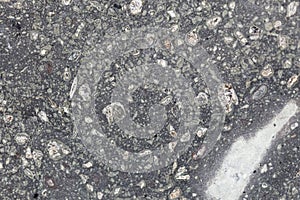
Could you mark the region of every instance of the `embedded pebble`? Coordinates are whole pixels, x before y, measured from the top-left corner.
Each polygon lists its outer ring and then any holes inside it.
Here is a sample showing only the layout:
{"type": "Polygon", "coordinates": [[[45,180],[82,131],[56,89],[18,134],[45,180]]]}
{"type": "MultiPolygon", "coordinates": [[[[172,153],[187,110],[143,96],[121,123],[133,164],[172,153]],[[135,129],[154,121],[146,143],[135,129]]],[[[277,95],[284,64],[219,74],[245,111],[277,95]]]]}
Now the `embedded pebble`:
{"type": "Polygon", "coordinates": [[[55,186],[55,183],[53,179],[49,177],[46,177],[45,180],[46,184],[51,188],[55,186]]]}
{"type": "Polygon", "coordinates": [[[265,66],[264,67],[261,71],[261,75],[266,78],[267,78],[271,77],[274,73],[274,71],[271,65],[269,64],[268,64],[265,66]]]}
{"type": "Polygon", "coordinates": [[[73,36],[74,38],[78,38],[80,35],[80,34],[85,26],[85,23],[81,22],[78,26],[76,30],[76,31],[73,36]]]}
{"type": "Polygon", "coordinates": [[[173,200],[174,199],[179,198],[181,196],[181,192],[182,193],[180,188],[175,188],[169,195],[169,199],[173,200]]]}
{"type": "Polygon", "coordinates": [[[170,27],[171,32],[175,32],[179,29],[179,25],[177,24],[175,24],[171,26],[171,29],[170,27]]]}
{"type": "Polygon", "coordinates": [[[28,166],[29,163],[25,157],[21,157],[22,163],[23,168],[24,167],[28,166]]]}
{"type": "Polygon", "coordinates": [[[25,151],[25,158],[30,159],[34,158],[33,157],[32,152],[30,146],[28,146],[25,151]]]}
{"type": "Polygon", "coordinates": [[[206,133],[208,129],[204,127],[200,127],[197,131],[196,134],[199,138],[203,137],[206,133]]]}
{"type": "Polygon", "coordinates": [[[220,94],[221,103],[223,104],[226,113],[231,113],[233,109],[233,105],[238,105],[238,98],[235,91],[233,87],[229,82],[228,84],[224,84],[222,88],[219,90],[221,90],[219,96],[220,94]]]}
{"type": "Polygon", "coordinates": [[[42,56],[45,56],[50,52],[52,47],[50,45],[46,45],[48,46],[44,46],[40,51],[40,55],[42,56]]]}
{"type": "Polygon", "coordinates": [[[171,18],[175,18],[176,17],[176,13],[172,10],[170,10],[166,12],[170,15],[171,18]]]}
{"type": "Polygon", "coordinates": [[[274,24],[271,22],[266,22],[264,26],[266,31],[270,31],[274,28],[274,24]]]}
{"type": "Polygon", "coordinates": [[[287,48],[289,45],[289,40],[288,36],[280,35],[278,37],[278,47],[283,50],[287,48]]]}
{"type": "Polygon", "coordinates": [[[182,167],[181,167],[178,169],[176,174],[175,175],[175,179],[180,180],[188,180],[190,179],[190,175],[187,174],[187,170],[185,166],[184,166],[182,167]]]}
{"type": "Polygon", "coordinates": [[[38,111],[38,116],[41,120],[45,122],[49,122],[49,120],[46,113],[44,111],[40,111],[39,113],[38,111]]]}
{"type": "Polygon", "coordinates": [[[20,145],[24,145],[29,139],[29,135],[26,133],[19,133],[14,137],[16,138],[14,138],[17,144],[20,145]]]}
{"type": "Polygon", "coordinates": [[[157,62],[158,64],[164,68],[168,66],[168,62],[166,60],[162,59],[158,59],[157,62]]]}
{"type": "Polygon", "coordinates": [[[206,151],[206,146],[204,145],[202,145],[196,152],[192,154],[192,158],[195,160],[202,158],[206,151]]]}
{"type": "Polygon", "coordinates": [[[199,39],[198,38],[197,32],[194,30],[188,33],[187,34],[185,39],[188,44],[194,46],[198,43],[199,39]]]}
{"type": "Polygon", "coordinates": [[[86,184],[86,187],[89,192],[93,192],[94,191],[94,187],[90,184],[86,184]]]}
{"type": "Polygon", "coordinates": [[[87,175],[81,174],[79,175],[81,179],[84,184],[88,182],[87,181],[89,177],[87,175]]]}
{"type": "Polygon", "coordinates": [[[256,89],[252,96],[253,101],[254,100],[258,100],[264,97],[268,90],[267,86],[266,85],[262,85],[256,89]]]}
{"type": "Polygon", "coordinates": [[[237,30],[234,34],[235,36],[239,41],[242,45],[245,45],[248,41],[242,32],[238,31],[237,30]]]}
{"type": "Polygon", "coordinates": [[[227,44],[229,44],[234,41],[234,38],[229,36],[225,36],[224,38],[224,42],[227,44]]]}
{"type": "Polygon", "coordinates": [[[178,142],[176,141],[172,142],[171,141],[168,145],[170,151],[173,152],[175,148],[176,147],[178,142]]]}
{"type": "Polygon", "coordinates": [[[31,179],[34,179],[35,175],[35,173],[29,169],[27,168],[24,169],[24,174],[31,179]]]}
{"type": "Polygon", "coordinates": [[[62,0],[62,4],[65,5],[70,5],[72,2],[72,0],[62,0]]]}
{"type": "Polygon", "coordinates": [[[142,180],[137,184],[140,188],[144,188],[146,186],[146,182],[143,180],[142,180]]]}
{"type": "Polygon", "coordinates": [[[31,31],[30,34],[30,39],[36,41],[38,39],[39,33],[36,31],[31,31]]]}
{"type": "Polygon", "coordinates": [[[282,24],[282,22],[278,20],[273,23],[273,27],[278,30],[281,28],[282,24]]]}
{"type": "Polygon", "coordinates": [[[290,129],[291,127],[291,131],[292,130],[296,129],[299,125],[298,122],[294,122],[296,123],[291,124],[290,129]]]}
{"type": "Polygon", "coordinates": [[[97,192],[97,198],[100,200],[103,198],[104,194],[101,192],[97,192]]]}
{"type": "Polygon", "coordinates": [[[102,113],[105,114],[107,119],[110,125],[113,121],[117,121],[115,122],[122,120],[125,116],[126,115],[124,107],[121,103],[117,102],[114,102],[107,106],[102,110],[102,113]]]}
{"type": "Polygon", "coordinates": [[[35,163],[38,167],[41,167],[42,164],[43,152],[39,150],[35,149],[34,151],[33,149],[32,156],[32,157],[35,163]]]}
{"type": "Polygon", "coordinates": [[[66,68],[64,69],[63,78],[64,81],[69,81],[71,78],[71,73],[70,68],[66,68]]]}
{"type": "Polygon", "coordinates": [[[93,121],[93,119],[92,118],[87,116],[87,117],[84,118],[84,121],[88,124],[92,123],[93,121]]]}
{"type": "Polygon", "coordinates": [[[233,124],[232,123],[224,125],[223,130],[226,132],[232,130],[233,124]]]}
{"type": "Polygon", "coordinates": [[[283,63],[283,67],[284,69],[288,69],[292,67],[292,61],[290,59],[286,59],[283,63]]]}
{"type": "Polygon", "coordinates": [[[262,183],[261,187],[263,188],[267,188],[268,186],[268,184],[264,182],[265,183],[262,183]]]}
{"type": "Polygon", "coordinates": [[[171,125],[169,125],[168,128],[169,133],[172,137],[176,138],[177,137],[177,133],[173,126],[171,125]]]}
{"type": "Polygon", "coordinates": [[[169,95],[165,97],[160,101],[160,104],[165,105],[165,106],[171,103],[173,99],[172,96],[169,95]]]}
{"type": "Polygon", "coordinates": [[[211,18],[206,21],[206,25],[209,29],[213,29],[217,27],[217,26],[222,20],[223,19],[219,16],[215,16],[211,18]]]}
{"type": "Polygon", "coordinates": [[[234,10],[236,6],[236,3],[233,1],[229,3],[228,7],[232,10],[234,10]]]}
{"type": "Polygon", "coordinates": [[[293,87],[298,81],[299,75],[294,75],[290,77],[287,82],[287,88],[289,88],[289,89],[293,87]]]}
{"type": "Polygon", "coordinates": [[[287,12],[286,17],[290,17],[296,14],[297,10],[298,7],[300,3],[295,1],[294,1],[290,3],[289,4],[287,7],[287,12]]]}
{"type": "Polygon", "coordinates": [[[90,162],[88,162],[84,164],[81,166],[84,168],[90,168],[94,165],[90,162]]]}
{"type": "Polygon", "coordinates": [[[264,164],[261,169],[260,172],[260,173],[264,174],[263,173],[267,172],[268,169],[267,164],[264,164]]]}
{"type": "Polygon", "coordinates": [[[51,159],[56,161],[61,159],[65,156],[69,154],[71,151],[69,147],[60,141],[58,140],[50,140],[47,145],[47,148],[50,159],[51,159]]]}
{"type": "Polygon", "coordinates": [[[14,117],[13,116],[8,114],[9,115],[4,115],[3,118],[4,122],[7,123],[11,123],[13,121],[14,117]]]}
{"type": "Polygon", "coordinates": [[[131,14],[135,15],[141,13],[143,4],[142,0],[132,0],[130,3],[129,7],[131,14]]]}
{"type": "Polygon", "coordinates": [[[260,38],[261,31],[258,27],[254,26],[253,26],[251,27],[250,27],[249,31],[251,41],[252,40],[256,40],[260,38]]]}

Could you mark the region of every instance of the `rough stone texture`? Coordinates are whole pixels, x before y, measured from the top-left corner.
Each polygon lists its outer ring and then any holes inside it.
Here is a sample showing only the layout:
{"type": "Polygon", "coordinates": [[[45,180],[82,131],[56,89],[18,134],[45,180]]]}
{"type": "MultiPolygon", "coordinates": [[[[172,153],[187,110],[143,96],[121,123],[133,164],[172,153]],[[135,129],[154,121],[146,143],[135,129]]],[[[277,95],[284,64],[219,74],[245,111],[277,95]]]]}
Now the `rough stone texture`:
{"type": "MultiPolygon", "coordinates": [[[[0,199],[6,200],[17,199],[106,199],[110,200],[125,199],[181,199],[196,200],[209,199],[207,188],[210,180],[215,176],[231,146],[242,137],[250,140],[262,127],[272,123],[271,119],[292,99],[299,107],[300,45],[300,6],[298,0],[212,0],[208,1],[162,0],[158,1],[142,0],[80,0],[37,0],[33,1],[11,0],[0,0],[0,199]],[[103,128],[103,136],[107,137],[119,147],[129,152],[148,152],[166,145],[176,151],[176,139],[183,141],[193,139],[186,151],[168,165],[156,170],[142,173],[132,173],[112,168],[100,158],[95,146],[88,146],[85,138],[73,117],[82,113],[72,113],[73,98],[78,92],[84,102],[95,98],[95,107],[90,110],[98,114],[98,122],[103,128]],[[93,91],[83,85],[80,78],[75,78],[86,60],[99,44],[106,44],[97,49],[116,48],[105,38],[117,38],[134,30],[147,27],[161,27],[175,34],[179,32],[186,35],[181,41],[192,50],[199,46],[205,51],[198,59],[210,58],[200,70],[181,56],[172,54],[177,45],[166,39],[161,46],[165,49],[149,48],[126,52],[115,58],[111,54],[111,63],[97,84],[97,91],[91,95],[93,91]],[[186,78],[195,94],[192,99],[197,105],[192,108],[199,112],[199,127],[191,134],[180,134],[182,104],[178,103],[173,92],[154,83],[149,83],[137,88],[133,86],[128,110],[116,108],[103,113],[104,108],[112,104],[111,98],[112,90],[126,78],[134,83],[134,74],[137,68],[147,62],[155,63],[163,68],[170,65],[186,78]],[[134,123],[150,132],[151,139],[128,134],[116,122],[121,121],[129,116],[134,123]],[[222,120],[214,116],[214,106],[219,99],[223,108],[221,116],[226,116],[222,129],[213,138],[210,131],[215,127],[209,127],[211,119],[222,120]],[[207,77],[204,66],[215,66],[218,74],[207,77]],[[222,80],[223,86],[212,93],[212,80],[222,80]],[[146,126],[151,124],[151,119],[158,123],[150,126],[161,130],[153,133],[146,126]]],[[[278,132],[266,154],[255,169],[242,193],[238,195],[240,199],[300,199],[300,130],[299,125],[300,115],[297,110],[283,129],[278,132]]],[[[95,121],[87,116],[81,123],[91,125],[95,121]]],[[[93,76],[95,67],[85,73],[93,76]]],[[[91,63],[98,61],[96,57],[87,61],[91,63]]],[[[186,51],[192,55],[200,52],[186,51]]]]}

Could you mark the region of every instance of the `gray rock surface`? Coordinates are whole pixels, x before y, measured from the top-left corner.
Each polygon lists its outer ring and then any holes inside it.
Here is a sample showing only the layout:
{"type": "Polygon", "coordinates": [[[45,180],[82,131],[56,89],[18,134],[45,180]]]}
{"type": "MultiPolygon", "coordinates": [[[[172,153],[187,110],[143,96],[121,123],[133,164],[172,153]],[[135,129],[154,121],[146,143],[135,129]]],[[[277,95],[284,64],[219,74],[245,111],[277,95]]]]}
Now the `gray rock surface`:
{"type": "Polygon", "coordinates": [[[17,0],[0,0],[0,199],[6,200],[17,199],[82,199],[127,200],[166,199],[194,200],[211,199],[270,199],[293,200],[300,199],[300,111],[299,83],[300,75],[300,3],[296,0],[213,0],[207,1],[162,0],[158,1],[142,0],[35,0],[31,1],[17,0]],[[237,185],[229,192],[227,183],[237,185]]]}

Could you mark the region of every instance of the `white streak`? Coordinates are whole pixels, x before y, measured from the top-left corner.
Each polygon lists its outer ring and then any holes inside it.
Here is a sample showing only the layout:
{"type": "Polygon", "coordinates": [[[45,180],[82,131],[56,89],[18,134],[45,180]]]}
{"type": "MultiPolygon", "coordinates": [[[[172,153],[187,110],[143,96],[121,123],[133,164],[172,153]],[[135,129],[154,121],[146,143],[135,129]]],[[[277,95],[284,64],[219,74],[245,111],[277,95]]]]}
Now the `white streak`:
{"type": "Polygon", "coordinates": [[[208,199],[212,199],[233,200],[238,199],[247,185],[250,179],[251,175],[265,155],[267,150],[271,145],[273,139],[289,120],[293,116],[296,114],[298,108],[295,102],[292,101],[287,104],[279,114],[275,117],[264,127],[257,132],[253,138],[246,140],[242,136],[234,143],[225,157],[222,164],[220,168],[217,172],[215,177],[209,182],[207,191],[206,192],[208,199]]]}

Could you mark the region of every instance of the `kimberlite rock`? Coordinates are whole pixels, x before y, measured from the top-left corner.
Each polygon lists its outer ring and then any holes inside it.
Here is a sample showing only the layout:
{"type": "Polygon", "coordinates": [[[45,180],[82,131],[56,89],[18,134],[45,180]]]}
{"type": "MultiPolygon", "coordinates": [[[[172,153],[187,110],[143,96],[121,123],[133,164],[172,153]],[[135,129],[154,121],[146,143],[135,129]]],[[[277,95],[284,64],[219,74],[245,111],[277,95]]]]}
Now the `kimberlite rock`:
{"type": "Polygon", "coordinates": [[[296,0],[188,0],[162,0],[158,1],[142,0],[35,0],[31,1],[15,0],[0,0],[0,200],[46,199],[61,200],[122,200],[165,200],[169,199],[188,200],[226,200],[269,199],[292,200],[300,199],[300,98],[299,94],[300,64],[300,3],[296,0]]]}

